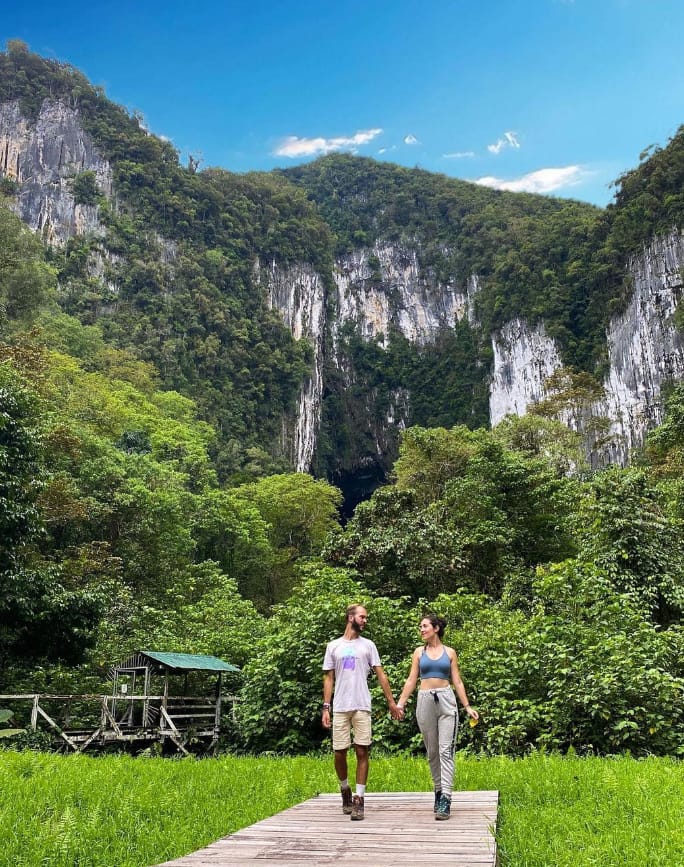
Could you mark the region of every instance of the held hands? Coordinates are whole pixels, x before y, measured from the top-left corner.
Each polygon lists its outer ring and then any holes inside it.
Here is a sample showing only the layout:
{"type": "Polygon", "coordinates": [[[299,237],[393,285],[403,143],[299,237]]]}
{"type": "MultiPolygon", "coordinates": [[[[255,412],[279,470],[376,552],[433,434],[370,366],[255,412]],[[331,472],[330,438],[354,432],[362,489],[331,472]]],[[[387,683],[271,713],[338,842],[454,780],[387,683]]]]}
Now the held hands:
{"type": "Polygon", "coordinates": [[[399,721],[403,720],[405,715],[404,708],[392,701],[389,706],[392,719],[399,721]]]}

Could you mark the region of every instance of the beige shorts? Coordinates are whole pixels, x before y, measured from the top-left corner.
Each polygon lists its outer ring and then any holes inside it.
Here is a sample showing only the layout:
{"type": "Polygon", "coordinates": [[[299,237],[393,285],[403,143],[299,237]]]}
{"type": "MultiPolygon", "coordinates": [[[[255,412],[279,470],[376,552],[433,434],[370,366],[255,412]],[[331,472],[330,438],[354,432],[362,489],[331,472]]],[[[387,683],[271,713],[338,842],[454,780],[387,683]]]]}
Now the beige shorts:
{"type": "Polygon", "coordinates": [[[356,745],[363,746],[370,746],[372,738],[371,723],[371,712],[363,710],[341,711],[333,713],[332,736],[332,742],[333,750],[346,750],[351,746],[352,740],[351,734],[352,728],[354,735],[353,740],[356,745]]]}

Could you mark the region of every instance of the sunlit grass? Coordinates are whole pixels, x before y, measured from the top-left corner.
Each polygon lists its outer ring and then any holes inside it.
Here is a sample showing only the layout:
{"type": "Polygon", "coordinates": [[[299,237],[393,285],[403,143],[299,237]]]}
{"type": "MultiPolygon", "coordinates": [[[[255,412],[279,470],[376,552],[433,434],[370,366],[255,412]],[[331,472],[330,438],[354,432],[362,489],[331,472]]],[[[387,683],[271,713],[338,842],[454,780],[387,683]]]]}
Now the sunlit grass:
{"type": "MultiPolygon", "coordinates": [[[[46,865],[60,867],[146,867],[179,856],[321,792],[336,790],[331,757],[265,758],[226,757],[210,760],[135,759],[127,756],[97,757],[0,752],[0,865],[46,865]]],[[[523,760],[458,758],[457,771],[459,789],[499,789],[500,795],[498,842],[502,867],[556,867],[594,865],[684,865],[684,765],[665,759],[588,759],[535,756],[523,760]]],[[[426,760],[412,757],[373,757],[368,791],[410,791],[431,789],[426,760]]]]}

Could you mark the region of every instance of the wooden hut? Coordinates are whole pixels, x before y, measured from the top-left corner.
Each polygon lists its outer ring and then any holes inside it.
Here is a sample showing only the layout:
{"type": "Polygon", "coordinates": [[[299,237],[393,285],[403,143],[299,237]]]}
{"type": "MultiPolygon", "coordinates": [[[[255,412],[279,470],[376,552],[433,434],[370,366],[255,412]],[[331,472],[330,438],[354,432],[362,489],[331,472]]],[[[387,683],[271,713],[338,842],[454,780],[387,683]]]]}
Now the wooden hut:
{"type": "Polygon", "coordinates": [[[237,667],[216,657],[203,655],[149,651],[140,651],[113,667],[111,673],[113,683],[112,702],[112,718],[118,718],[118,728],[134,735],[139,732],[152,732],[154,740],[171,740],[182,752],[186,752],[187,741],[206,742],[209,750],[217,744],[220,731],[222,704],[222,681],[224,673],[240,671],[237,667]],[[188,689],[191,675],[197,675],[194,685],[209,678],[213,680],[212,694],[191,695],[188,689]]]}

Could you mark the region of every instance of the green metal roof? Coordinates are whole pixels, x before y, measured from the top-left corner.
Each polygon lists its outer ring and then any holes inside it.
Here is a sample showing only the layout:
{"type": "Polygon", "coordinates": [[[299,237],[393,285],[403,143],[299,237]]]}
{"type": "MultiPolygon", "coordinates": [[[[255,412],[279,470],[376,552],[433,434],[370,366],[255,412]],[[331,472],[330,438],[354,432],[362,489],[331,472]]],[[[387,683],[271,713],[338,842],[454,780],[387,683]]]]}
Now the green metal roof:
{"type": "Polygon", "coordinates": [[[238,672],[240,668],[213,656],[179,653],[163,653],[152,651],[139,651],[145,656],[158,662],[166,667],[179,670],[215,671],[220,672],[238,672]]]}

